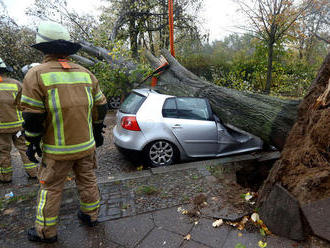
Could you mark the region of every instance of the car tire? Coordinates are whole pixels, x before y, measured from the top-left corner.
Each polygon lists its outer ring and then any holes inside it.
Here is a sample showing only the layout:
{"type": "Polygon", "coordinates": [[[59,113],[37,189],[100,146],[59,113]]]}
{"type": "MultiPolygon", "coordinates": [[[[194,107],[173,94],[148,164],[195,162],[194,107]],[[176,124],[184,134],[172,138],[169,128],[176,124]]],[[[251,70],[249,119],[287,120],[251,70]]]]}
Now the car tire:
{"type": "Polygon", "coordinates": [[[144,150],[144,155],[145,163],[151,167],[155,167],[168,166],[174,163],[177,159],[179,154],[178,150],[175,145],[168,141],[164,140],[158,140],[153,142],[146,146],[144,150]]]}

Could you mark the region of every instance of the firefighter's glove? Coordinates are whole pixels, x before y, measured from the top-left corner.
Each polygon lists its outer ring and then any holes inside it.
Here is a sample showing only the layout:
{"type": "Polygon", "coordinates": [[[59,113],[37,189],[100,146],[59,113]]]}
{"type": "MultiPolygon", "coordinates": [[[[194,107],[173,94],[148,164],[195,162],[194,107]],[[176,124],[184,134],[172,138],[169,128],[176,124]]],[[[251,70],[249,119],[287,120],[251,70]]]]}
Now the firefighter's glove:
{"type": "Polygon", "coordinates": [[[39,143],[35,144],[36,143],[30,143],[26,152],[26,154],[31,162],[38,163],[40,162],[37,160],[35,155],[37,154],[40,158],[42,156],[42,152],[40,148],[40,144],[39,143]]]}
{"type": "Polygon", "coordinates": [[[103,128],[104,128],[107,126],[102,123],[94,123],[93,126],[93,131],[96,147],[102,146],[104,141],[103,132],[104,134],[103,128]]]}

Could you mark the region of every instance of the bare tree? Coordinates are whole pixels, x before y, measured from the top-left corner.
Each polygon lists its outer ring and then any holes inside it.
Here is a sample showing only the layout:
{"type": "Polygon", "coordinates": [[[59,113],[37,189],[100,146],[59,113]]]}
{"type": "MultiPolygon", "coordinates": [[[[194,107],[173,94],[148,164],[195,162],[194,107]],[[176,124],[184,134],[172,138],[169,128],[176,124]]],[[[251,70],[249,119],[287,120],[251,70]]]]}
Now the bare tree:
{"type": "MultiPolygon", "coordinates": [[[[111,20],[114,24],[109,35],[109,40],[113,42],[122,38],[129,40],[131,50],[133,57],[137,57],[138,51],[142,44],[148,49],[155,50],[155,41],[158,41],[159,48],[167,48],[169,44],[168,17],[168,0],[151,0],[145,1],[123,0],[106,0],[111,5],[104,9],[102,20],[103,18],[107,24],[111,20]]],[[[185,32],[185,36],[194,36],[194,38],[201,38],[198,22],[197,13],[204,0],[179,0],[175,2],[174,11],[174,15],[176,34],[180,34],[181,32],[185,32]]]]}
{"type": "Polygon", "coordinates": [[[314,5],[314,0],[306,0],[300,3],[300,1],[288,0],[252,0],[250,5],[247,1],[241,0],[237,0],[243,13],[250,19],[250,25],[246,28],[250,31],[258,38],[267,44],[268,52],[267,74],[267,78],[265,90],[265,94],[269,94],[272,86],[272,74],[274,51],[274,47],[276,43],[281,41],[285,37],[296,22],[300,18],[314,5]]]}
{"type": "Polygon", "coordinates": [[[314,53],[321,47],[326,47],[330,42],[330,16],[330,2],[327,0],[315,0],[314,5],[307,13],[303,13],[303,17],[298,21],[296,26],[293,32],[293,40],[296,45],[299,52],[299,58],[304,59],[311,65],[316,63],[314,53]]]}

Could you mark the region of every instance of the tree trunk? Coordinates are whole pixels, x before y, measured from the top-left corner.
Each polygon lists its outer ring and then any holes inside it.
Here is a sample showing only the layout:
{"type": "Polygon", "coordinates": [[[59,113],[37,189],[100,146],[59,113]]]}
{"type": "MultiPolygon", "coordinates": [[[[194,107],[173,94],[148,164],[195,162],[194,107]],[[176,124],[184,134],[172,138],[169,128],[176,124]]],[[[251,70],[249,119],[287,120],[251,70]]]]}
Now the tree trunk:
{"type": "Polygon", "coordinates": [[[139,57],[138,56],[138,34],[137,27],[135,23],[136,22],[134,16],[131,16],[129,22],[129,27],[130,45],[130,49],[132,53],[132,57],[135,58],[139,57]]]}
{"type": "MultiPolygon", "coordinates": [[[[191,96],[204,97],[208,98],[215,112],[225,123],[229,123],[260,137],[266,142],[279,148],[283,147],[287,135],[295,121],[297,109],[299,101],[293,101],[283,100],[268,96],[243,92],[218,86],[206,81],[202,80],[182,66],[176,59],[171,56],[167,50],[163,49],[162,53],[166,58],[170,64],[170,68],[160,76],[157,89],[163,93],[184,96],[191,96]]],[[[146,56],[152,66],[156,68],[160,66],[160,62],[152,54],[147,52],[146,56]]]]}
{"type": "Polygon", "coordinates": [[[268,57],[267,72],[267,76],[265,89],[265,93],[268,94],[269,94],[271,89],[272,83],[272,78],[273,60],[273,53],[274,43],[271,39],[268,44],[268,57]]]}

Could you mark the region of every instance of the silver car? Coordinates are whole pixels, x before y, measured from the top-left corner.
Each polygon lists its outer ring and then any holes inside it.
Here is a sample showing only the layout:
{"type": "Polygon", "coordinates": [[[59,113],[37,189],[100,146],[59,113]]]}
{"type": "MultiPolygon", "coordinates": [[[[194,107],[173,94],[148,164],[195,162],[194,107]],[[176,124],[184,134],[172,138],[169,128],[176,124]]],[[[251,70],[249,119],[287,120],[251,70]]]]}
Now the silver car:
{"type": "Polygon", "coordinates": [[[137,89],[132,91],[122,104],[116,115],[116,124],[113,130],[115,144],[121,151],[133,153],[137,152],[141,153],[145,163],[151,166],[167,166],[179,160],[185,160],[191,158],[214,157],[224,156],[251,151],[262,149],[263,143],[261,139],[241,130],[229,125],[224,125],[221,121],[212,111],[208,100],[204,98],[188,97],[177,97],[169,95],[160,94],[150,89],[137,89]]]}

